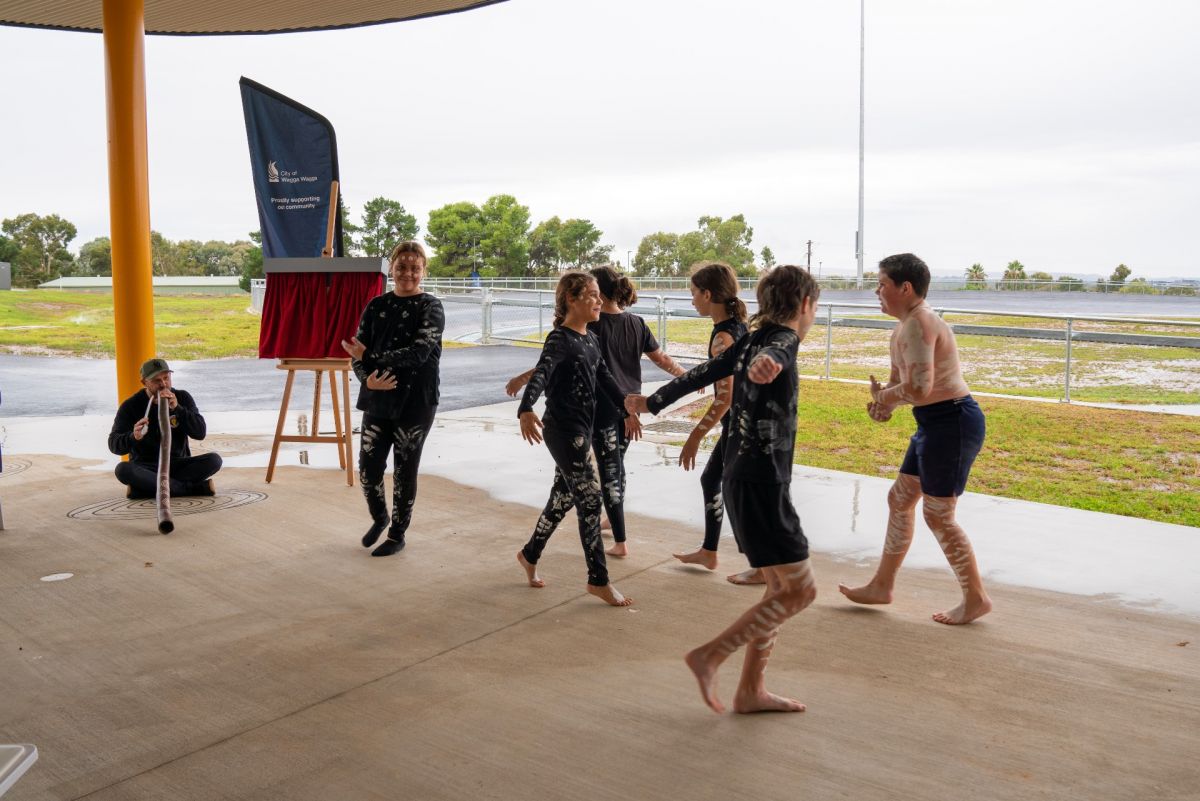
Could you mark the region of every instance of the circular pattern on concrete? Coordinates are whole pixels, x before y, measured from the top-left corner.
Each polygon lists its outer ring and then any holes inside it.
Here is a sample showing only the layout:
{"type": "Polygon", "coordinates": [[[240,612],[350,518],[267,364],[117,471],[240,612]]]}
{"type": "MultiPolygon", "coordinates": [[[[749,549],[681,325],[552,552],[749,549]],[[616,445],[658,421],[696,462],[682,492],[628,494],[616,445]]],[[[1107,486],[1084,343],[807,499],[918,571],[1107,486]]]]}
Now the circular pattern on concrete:
{"type": "Polygon", "coordinates": [[[3,460],[3,469],[0,473],[0,478],[5,477],[19,473],[28,469],[33,465],[30,461],[18,458],[8,457],[3,460]]]}
{"type": "Polygon", "coordinates": [[[192,443],[192,454],[197,455],[208,452],[216,452],[226,457],[270,451],[273,441],[272,436],[258,435],[243,435],[239,436],[221,435],[209,435],[205,440],[192,443]]]}
{"type": "MultiPolygon", "coordinates": [[[[157,507],[154,499],[120,499],[110,499],[74,509],[66,514],[70,518],[85,520],[114,520],[153,519],[157,517],[157,507]]],[[[233,508],[259,502],[269,497],[264,493],[245,490],[229,490],[207,497],[181,497],[172,499],[171,510],[173,516],[196,514],[233,508]]]]}

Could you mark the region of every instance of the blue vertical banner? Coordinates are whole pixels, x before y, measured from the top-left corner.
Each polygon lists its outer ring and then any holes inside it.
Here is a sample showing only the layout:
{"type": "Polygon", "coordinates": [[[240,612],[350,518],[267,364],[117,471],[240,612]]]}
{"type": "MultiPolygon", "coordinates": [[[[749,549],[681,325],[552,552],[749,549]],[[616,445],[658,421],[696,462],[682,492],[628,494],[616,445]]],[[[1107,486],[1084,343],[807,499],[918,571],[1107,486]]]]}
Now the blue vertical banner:
{"type": "MultiPolygon", "coordinates": [[[[335,135],[331,122],[313,110],[252,80],[241,77],[240,87],[262,238],[263,255],[267,258],[294,257],[320,257],[325,244],[332,181],[339,180],[335,135]]],[[[333,240],[333,256],[343,257],[341,213],[339,208],[333,240]]]]}

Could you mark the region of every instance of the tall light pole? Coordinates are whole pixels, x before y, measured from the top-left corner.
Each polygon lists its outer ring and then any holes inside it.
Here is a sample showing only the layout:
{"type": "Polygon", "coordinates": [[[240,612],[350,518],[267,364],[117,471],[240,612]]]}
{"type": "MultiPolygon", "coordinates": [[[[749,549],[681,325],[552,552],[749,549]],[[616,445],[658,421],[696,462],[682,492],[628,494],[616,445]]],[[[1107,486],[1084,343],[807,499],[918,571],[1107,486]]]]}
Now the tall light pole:
{"type": "Polygon", "coordinates": [[[627,250],[627,256],[626,269],[631,271],[632,267],[632,250],[627,250]]]}
{"type": "Polygon", "coordinates": [[[857,283],[858,290],[863,288],[864,213],[864,154],[865,132],[865,0],[860,0],[860,94],[859,129],[858,215],[856,237],[857,283]]]}

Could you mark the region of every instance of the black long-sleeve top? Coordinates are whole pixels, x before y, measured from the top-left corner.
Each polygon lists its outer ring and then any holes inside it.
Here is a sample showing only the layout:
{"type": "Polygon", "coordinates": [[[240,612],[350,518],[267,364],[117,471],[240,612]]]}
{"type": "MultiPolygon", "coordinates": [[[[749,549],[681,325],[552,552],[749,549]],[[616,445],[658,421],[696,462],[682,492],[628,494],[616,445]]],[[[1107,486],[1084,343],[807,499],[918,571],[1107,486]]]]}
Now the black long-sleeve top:
{"type": "MultiPolygon", "coordinates": [[[[158,422],[157,399],[151,406],[147,415],[147,406],[150,402],[150,397],[143,388],[122,403],[117,412],[108,439],[108,446],[111,452],[117,455],[129,454],[133,462],[157,464],[161,439],[161,433],[158,422]],[[133,438],[133,425],[144,416],[148,418],[149,424],[145,434],[140,441],[133,438]]],[[[202,441],[206,435],[206,423],[189,392],[177,389],[172,389],[177,401],[176,409],[170,412],[170,421],[172,432],[171,457],[191,457],[189,438],[202,441]]]]}
{"type": "Polygon", "coordinates": [[[624,396],[602,358],[595,333],[582,334],[561,325],[547,335],[541,355],[527,384],[517,415],[530,411],[543,392],[546,396],[546,410],[542,420],[545,426],[563,433],[582,434],[590,439],[599,393],[603,393],[618,409],[623,409],[624,396]]]}
{"type": "Polygon", "coordinates": [[[440,400],[439,369],[445,320],[442,304],[437,298],[427,293],[404,297],[389,292],[371,300],[363,313],[356,337],[366,348],[361,360],[351,360],[351,366],[361,383],[356,408],[373,416],[388,419],[399,419],[410,404],[419,404],[427,408],[435,407],[440,400]],[[397,380],[397,387],[391,390],[370,390],[366,385],[367,377],[376,370],[390,370],[397,380]]]}
{"type": "Polygon", "coordinates": [[[790,483],[795,440],[798,386],[796,363],[799,338],[792,328],[768,323],[742,338],[718,356],[670,382],[647,399],[647,407],[655,414],[684,395],[731,375],[736,377],[725,455],[724,478],[759,483],[790,483]],[[783,368],[782,372],[769,384],[756,384],[749,380],[747,372],[752,361],[760,354],[766,354],[783,368]]]}

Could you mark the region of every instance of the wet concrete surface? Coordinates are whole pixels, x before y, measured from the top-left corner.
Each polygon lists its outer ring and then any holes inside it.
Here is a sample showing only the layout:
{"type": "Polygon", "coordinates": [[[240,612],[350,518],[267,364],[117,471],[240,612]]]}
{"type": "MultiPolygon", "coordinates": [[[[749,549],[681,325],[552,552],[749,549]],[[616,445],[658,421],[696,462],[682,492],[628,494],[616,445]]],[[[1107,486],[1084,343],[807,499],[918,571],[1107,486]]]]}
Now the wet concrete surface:
{"type": "MultiPolygon", "coordinates": [[[[722,543],[719,572],[680,565],[669,554],[698,544],[702,527],[628,513],[631,555],[608,562],[613,582],[636,603],[616,610],[587,594],[578,538],[567,520],[538,564],[548,586],[532,590],[514,556],[537,519],[538,507],[498,499],[480,489],[426,473],[404,552],[375,560],[358,544],[366,514],[360,492],[328,470],[292,466],[266,486],[260,468],[227,467],[219,477],[219,501],[246,487],[266,498],[180,517],[171,537],[155,533],[153,511],[124,500],[111,476],[72,458],[30,455],[28,470],[0,480],[11,528],[0,534],[0,585],[4,592],[0,645],[0,742],[35,742],[42,757],[6,798],[15,801],[163,799],[273,801],[528,799],[756,799],[760,801],[962,801],[1195,799],[1195,733],[1200,727],[1200,667],[1196,618],[1116,604],[1114,600],[1020,588],[988,577],[995,612],[967,627],[944,627],[929,619],[959,595],[950,569],[920,570],[907,563],[893,605],[856,608],[835,587],[867,580],[872,561],[813,555],[818,592],[814,605],[783,626],[766,675],[770,689],[808,703],[803,715],[716,715],[704,705],[681,656],[723,629],[762,594],[722,579],[745,564],[729,539],[722,543]]],[[[1049,576],[1090,572],[1075,553],[1135,576],[1125,554],[1159,547],[1110,518],[1117,551],[1055,549],[1058,520],[1013,517],[982,506],[969,519],[992,521],[997,543],[1025,531],[1023,562],[1049,576]]],[[[487,459],[487,474],[536,489],[540,506],[551,483],[549,456],[522,443],[515,431],[463,431],[452,442],[448,428],[435,432],[422,465],[453,454],[487,459]],[[475,443],[499,439],[521,459],[505,468],[475,443]]],[[[806,530],[823,538],[847,532],[850,496],[810,479],[808,497],[798,500],[806,530]],[[814,502],[843,517],[838,530],[810,513],[814,502]]],[[[673,468],[677,491],[669,497],[637,475],[630,489],[651,504],[701,510],[696,477],[673,468]]],[[[885,487],[874,485],[860,515],[875,557],[886,525],[885,487]]],[[[731,702],[741,654],[720,670],[717,692],[731,702]]],[[[1153,562],[1182,573],[1191,556],[1167,548],[1153,562]]],[[[933,537],[921,530],[916,541],[937,553],[933,537]]]]}

